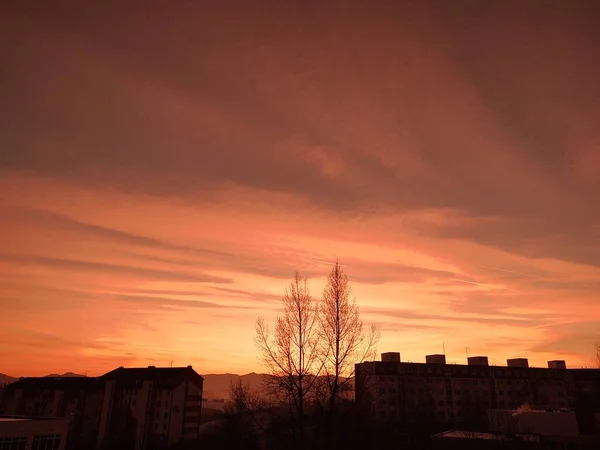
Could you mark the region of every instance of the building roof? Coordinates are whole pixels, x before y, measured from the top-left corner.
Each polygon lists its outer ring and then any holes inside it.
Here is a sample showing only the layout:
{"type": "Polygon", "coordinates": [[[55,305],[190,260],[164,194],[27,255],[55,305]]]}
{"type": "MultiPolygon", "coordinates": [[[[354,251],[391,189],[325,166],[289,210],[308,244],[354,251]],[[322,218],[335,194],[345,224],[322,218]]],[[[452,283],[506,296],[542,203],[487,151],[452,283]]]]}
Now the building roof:
{"type": "Polygon", "coordinates": [[[432,436],[437,439],[464,439],[487,440],[521,440],[533,442],[539,441],[539,435],[528,433],[518,434],[510,436],[496,433],[486,432],[480,432],[461,430],[451,430],[432,436]]]}
{"type": "Polygon", "coordinates": [[[184,380],[190,381],[199,386],[203,383],[203,377],[194,370],[191,366],[183,367],[158,367],[150,366],[143,368],[128,368],[120,367],[109,372],[101,376],[100,379],[105,380],[111,380],[127,382],[144,381],[153,381],[159,384],[168,385],[172,385],[184,380]]]}

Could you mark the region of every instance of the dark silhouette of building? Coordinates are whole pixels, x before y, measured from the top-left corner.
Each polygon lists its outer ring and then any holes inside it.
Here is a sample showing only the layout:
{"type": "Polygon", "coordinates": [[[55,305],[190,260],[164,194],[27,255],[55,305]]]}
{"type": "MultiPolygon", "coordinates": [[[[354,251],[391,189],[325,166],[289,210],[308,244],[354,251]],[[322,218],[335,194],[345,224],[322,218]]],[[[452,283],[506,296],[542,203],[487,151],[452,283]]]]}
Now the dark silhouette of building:
{"type": "Polygon", "coordinates": [[[66,449],[93,448],[97,439],[98,427],[98,419],[101,408],[103,389],[103,382],[96,378],[80,377],[27,377],[19,380],[6,386],[4,390],[2,409],[5,414],[38,417],[51,417],[66,418],[68,422],[68,429],[66,449]]]}
{"type": "Polygon", "coordinates": [[[178,368],[158,368],[150,366],[146,368],[138,368],[128,369],[121,367],[99,377],[105,384],[99,424],[98,448],[107,449],[159,449],[190,444],[198,441],[201,414],[203,379],[191,366],[178,368]]]}
{"type": "Polygon", "coordinates": [[[192,367],[160,368],[150,366],[146,368],[119,368],[99,377],[45,377],[23,378],[5,387],[0,408],[5,414],[38,417],[65,417],[69,427],[65,449],[123,449],[132,450],[178,448],[197,443],[201,414],[203,379],[192,367]]]}
{"type": "Polygon", "coordinates": [[[488,409],[515,409],[524,404],[529,404],[538,409],[559,410],[563,408],[569,408],[577,412],[580,426],[586,433],[592,432],[594,412],[600,411],[600,369],[567,369],[564,361],[551,361],[548,368],[529,367],[527,360],[522,358],[508,360],[507,366],[489,366],[487,356],[468,357],[468,365],[446,364],[444,355],[428,355],[425,363],[414,363],[400,362],[400,353],[384,353],[381,361],[365,362],[356,365],[355,398],[379,420],[406,424],[414,428],[423,423],[434,429],[460,424],[485,425],[486,413],[488,409]]]}

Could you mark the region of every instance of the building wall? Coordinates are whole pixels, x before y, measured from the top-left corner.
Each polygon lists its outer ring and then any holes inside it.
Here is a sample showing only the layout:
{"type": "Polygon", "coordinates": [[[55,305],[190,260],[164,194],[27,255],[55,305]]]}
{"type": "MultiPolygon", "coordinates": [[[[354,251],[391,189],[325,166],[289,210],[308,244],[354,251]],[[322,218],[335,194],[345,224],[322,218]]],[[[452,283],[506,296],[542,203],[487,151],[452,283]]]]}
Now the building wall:
{"type": "Polygon", "coordinates": [[[0,418],[0,442],[5,439],[25,438],[25,450],[31,450],[33,445],[34,439],[51,439],[52,441],[58,437],[59,443],[58,450],[65,450],[68,430],[68,421],[65,419],[49,419],[45,420],[41,419],[12,421],[2,421],[0,418]]]}
{"type": "Polygon", "coordinates": [[[98,448],[103,448],[103,443],[106,438],[107,433],[108,429],[108,425],[111,419],[111,414],[113,399],[114,392],[116,387],[116,381],[110,380],[105,382],[99,423],[98,432],[98,438],[97,442],[98,448]]]}
{"type": "Polygon", "coordinates": [[[201,415],[202,399],[203,390],[202,385],[198,386],[191,382],[187,382],[187,390],[182,430],[183,430],[183,439],[188,440],[198,439],[201,415]]]}
{"type": "MultiPolygon", "coordinates": [[[[356,398],[370,408],[376,418],[384,420],[399,420],[409,422],[436,422],[448,424],[461,423],[485,415],[486,409],[515,409],[526,402],[540,409],[575,408],[582,397],[578,385],[587,386],[586,392],[590,392],[589,382],[582,380],[578,381],[574,378],[575,370],[516,367],[482,366],[378,362],[359,363],[356,368],[356,398]]],[[[581,378],[590,377],[594,370],[577,376],[581,378]]]]}

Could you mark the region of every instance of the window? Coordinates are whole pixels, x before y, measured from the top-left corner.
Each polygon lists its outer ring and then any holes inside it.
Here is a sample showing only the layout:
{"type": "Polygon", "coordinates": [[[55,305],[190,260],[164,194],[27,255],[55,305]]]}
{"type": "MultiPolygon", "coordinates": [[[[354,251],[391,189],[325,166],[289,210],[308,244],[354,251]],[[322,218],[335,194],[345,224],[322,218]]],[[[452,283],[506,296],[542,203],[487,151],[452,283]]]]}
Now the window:
{"type": "Polygon", "coordinates": [[[26,437],[7,437],[3,438],[0,438],[0,450],[25,450],[27,439],[26,437]]]}
{"type": "Polygon", "coordinates": [[[444,402],[445,401],[441,400],[439,402],[438,400],[438,405],[440,406],[444,406],[444,402]]]}
{"type": "Polygon", "coordinates": [[[164,415],[165,418],[168,418],[169,413],[167,412],[165,412],[164,415]]]}
{"type": "Polygon", "coordinates": [[[504,395],[504,391],[502,390],[500,390],[499,393],[499,395],[503,396],[504,395]]]}
{"type": "Polygon", "coordinates": [[[163,431],[166,431],[167,429],[167,424],[164,424],[163,427],[163,431]]]}
{"type": "Polygon", "coordinates": [[[457,395],[460,395],[461,393],[461,391],[460,390],[456,390],[453,392],[457,395]]]}
{"type": "MultiPolygon", "coordinates": [[[[54,450],[60,447],[61,440],[60,435],[36,435],[33,439],[32,446],[32,450],[54,450]]],[[[20,447],[15,447],[13,448],[17,449],[20,447]]],[[[4,447],[1,449],[4,450],[4,447]]],[[[12,447],[9,449],[12,450],[12,447]]],[[[25,448],[23,445],[23,449],[25,448]]]]}
{"type": "Polygon", "coordinates": [[[158,410],[156,413],[156,417],[157,419],[160,418],[160,413],[158,410]]]}
{"type": "Polygon", "coordinates": [[[161,402],[159,399],[157,402],[157,407],[160,407],[161,406],[161,402]]]}

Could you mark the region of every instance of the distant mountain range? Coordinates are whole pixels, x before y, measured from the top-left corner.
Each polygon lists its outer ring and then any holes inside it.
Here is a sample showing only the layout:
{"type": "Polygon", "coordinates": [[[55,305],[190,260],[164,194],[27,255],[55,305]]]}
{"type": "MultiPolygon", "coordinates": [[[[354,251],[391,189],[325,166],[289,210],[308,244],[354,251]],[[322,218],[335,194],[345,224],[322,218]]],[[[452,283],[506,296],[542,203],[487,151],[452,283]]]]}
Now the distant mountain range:
{"type": "Polygon", "coordinates": [[[78,374],[71,372],[67,372],[63,374],[51,374],[45,376],[47,377],[86,377],[86,375],[78,374]]]}
{"type": "MultiPolygon", "coordinates": [[[[0,385],[4,384],[8,384],[16,381],[20,378],[18,377],[14,377],[4,374],[0,373],[0,385]]],[[[45,377],[85,377],[85,375],[78,374],[71,372],[67,372],[63,374],[50,374],[45,377]]]]}
{"type": "Polygon", "coordinates": [[[262,379],[263,375],[252,372],[244,375],[230,374],[203,374],[204,382],[203,397],[209,400],[216,399],[222,399],[229,400],[230,394],[230,386],[236,383],[240,378],[244,385],[248,385],[251,389],[259,388],[262,384],[262,379]]]}

